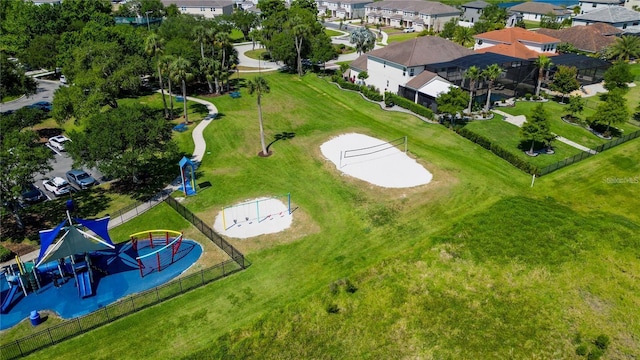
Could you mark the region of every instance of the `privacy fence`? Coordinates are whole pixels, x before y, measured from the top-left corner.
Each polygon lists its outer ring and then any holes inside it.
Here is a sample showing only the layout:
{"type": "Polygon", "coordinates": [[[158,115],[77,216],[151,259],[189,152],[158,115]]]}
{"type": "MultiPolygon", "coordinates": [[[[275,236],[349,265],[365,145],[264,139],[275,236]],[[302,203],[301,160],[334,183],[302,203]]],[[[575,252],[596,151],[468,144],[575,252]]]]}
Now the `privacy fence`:
{"type": "Polygon", "coordinates": [[[220,279],[243,269],[236,260],[227,260],[227,261],[184,277],[175,280],[147,291],[136,294],[102,308],[87,315],[63,322],[31,335],[0,346],[0,359],[7,360],[19,358],[52,345],[56,344],[109,323],[143,309],[159,303],[216,280],[220,279]]]}

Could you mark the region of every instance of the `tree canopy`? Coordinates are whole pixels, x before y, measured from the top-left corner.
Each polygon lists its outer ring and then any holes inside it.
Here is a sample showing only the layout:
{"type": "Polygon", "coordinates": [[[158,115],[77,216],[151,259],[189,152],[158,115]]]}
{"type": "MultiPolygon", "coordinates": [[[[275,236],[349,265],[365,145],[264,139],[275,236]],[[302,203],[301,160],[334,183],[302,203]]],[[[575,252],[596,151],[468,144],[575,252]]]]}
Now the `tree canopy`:
{"type": "Polygon", "coordinates": [[[631,72],[629,64],[624,62],[617,62],[607,70],[604,74],[604,82],[605,80],[604,88],[610,91],[612,90],[619,89],[626,90],[628,87],[628,83],[633,82],[634,76],[631,72]]]}
{"type": "Polygon", "coordinates": [[[460,87],[450,87],[448,92],[444,92],[440,93],[436,99],[436,102],[438,106],[438,112],[451,115],[455,115],[462,112],[466,108],[469,101],[469,94],[462,90],[460,87]]]}
{"type": "Polygon", "coordinates": [[[539,103],[533,110],[531,114],[522,126],[520,130],[522,138],[526,141],[531,141],[530,149],[527,151],[530,155],[534,153],[534,146],[536,142],[540,142],[550,146],[551,141],[556,137],[550,130],[550,124],[547,113],[542,103],[539,103]]]}
{"type": "Polygon", "coordinates": [[[5,53],[0,52],[0,67],[1,71],[0,82],[0,100],[8,96],[31,95],[36,93],[37,85],[35,81],[30,77],[26,76],[23,67],[15,61],[9,60],[5,53]]]}
{"type": "Polygon", "coordinates": [[[96,167],[104,174],[110,177],[137,180],[140,176],[150,172],[161,161],[177,161],[177,148],[171,138],[171,124],[165,121],[161,112],[139,105],[133,106],[125,105],[120,107],[93,115],[88,120],[84,131],[71,131],[69,137],[73,140],[65,148],[72,157],[75,164],[91,167],[96,167]]]}
{"type": "Polygon", "coordinates": [[[555,91],[560,92],[563,96],[563,100],[565,95],[571,92],[580,88],[580,82],[576,79],[577,75],[577,69],[574,67],[559,65],[551,83],[550,88],[555,91]]]}

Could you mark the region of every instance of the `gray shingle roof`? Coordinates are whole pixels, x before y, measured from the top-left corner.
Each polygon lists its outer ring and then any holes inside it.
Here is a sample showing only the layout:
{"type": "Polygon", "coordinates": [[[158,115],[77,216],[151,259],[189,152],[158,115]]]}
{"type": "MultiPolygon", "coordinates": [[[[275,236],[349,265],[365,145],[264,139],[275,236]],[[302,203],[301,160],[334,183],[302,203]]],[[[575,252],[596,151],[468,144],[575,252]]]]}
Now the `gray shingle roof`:
{"type": "Polygon", "coordinates": [[[587,3],[607,4],[612,4],[617,5],[624,4],[624,0],[620,1],[622,0],[581,0],[582,2],[587,3]]]}
{"type": "Polygon", "coordinates": [[[615,23],[631,21],[640,21],[640,12],[628,9],[624,7],[618,6],[612,6],[592,11],[575,17],[574,20],[579,20],[597,22],[611,23],[615,23]]]}
{"type": "Polygon", "coordinates": [[[222,7],[226,6],[233,5],[233,1],[229,0],[160,0],[165,7],[174,4],[179,7],[222,7]]]}
{"type": "Polygon", "coordinates": [[[473,51],[448,40],[434,36],[424,36],[401,42],[391,44],[383,48],[374,50],[368,53],[369,57],[374,57],[404,66],[410,67],[450,61],[465,56],[473,54],[473,51]]]}
{"type": "Polygon", "coordinates": [[[567,11],[560,7],[552,5],[553,4],[534,2],[525,2],[508,8],[510,11],[528,13],[545,15],[551,13],[558,15],[562,15],[567,11]]]}
{"type": "Polygon", "coordinates": [[[461,7],[466,8],[483,9],[489,6],[490,4],[484,1],[480,0],[476,0],[465,4],[462,4],[461,7]]]}

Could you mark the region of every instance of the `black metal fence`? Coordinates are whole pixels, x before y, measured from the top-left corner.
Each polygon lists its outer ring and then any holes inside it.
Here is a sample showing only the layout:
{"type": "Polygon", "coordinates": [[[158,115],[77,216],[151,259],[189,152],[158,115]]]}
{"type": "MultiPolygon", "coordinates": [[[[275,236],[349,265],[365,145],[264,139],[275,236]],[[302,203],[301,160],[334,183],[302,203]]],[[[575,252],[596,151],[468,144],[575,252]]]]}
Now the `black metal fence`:
{"type": "Polygon", "coordinates": [[[539,170],[537,174],[538,176],[542,176],[567,166],[595,155],[601,152],[616,146],[633,139],[640,137],[640,130],[621,137],[616,138],[595,148],[593,152],[581,152],[581,153],[548,166],[539,170]]]}
{"type": "MultiPolygon", "coordinates": [[[[113,220],[120,218],[120,222],[113,222],[114,226],[113,227],[117,226],[147,211],[156,205],[160,203],[165,199],[170,196],[172,190],[166,189],[157,193],[148,199],[144,201],[139,201],[121,209],[113,213],[109,214],[112,221],[113,220]]],[[[112,229],[112,226],[108,227],[112,229]]]]}
{"type": "Polygon", "coordinates": [[[63,322],[31,335],[0,346],[0,359],[9,360],[18,358],[58,343],[114,321],[118,319],[186,292],[244,269],[237,260],[228,260],[224,262],[190,275],[172,281],[147,291],[136,294],[102,308],[87,315],[63,322]]]}
{"type": "Polygon", "coordinates": [[[236,249],[219,235],[203,221],[181,204],[174,199],[173,197],[169,196],[164,201],[178,212],[182,216],[191,223],[208,238],[221,249],[231,257],[231,259],[238,263],[239,266],[244,269],[249,265],[241,252],[236,249]]]}

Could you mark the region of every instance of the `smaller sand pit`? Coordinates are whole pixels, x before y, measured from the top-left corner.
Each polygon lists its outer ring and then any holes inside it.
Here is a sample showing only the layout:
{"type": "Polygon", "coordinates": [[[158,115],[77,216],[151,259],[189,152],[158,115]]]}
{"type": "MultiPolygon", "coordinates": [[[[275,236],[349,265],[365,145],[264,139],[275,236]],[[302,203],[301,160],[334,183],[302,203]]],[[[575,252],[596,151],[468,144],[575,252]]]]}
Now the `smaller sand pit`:
{"type": "Polygon", "coordinates": [[[385,141],[361,134],[349,133],[333,138],[321,145],[321,151],[324,156],[335,164],[339,171],[351,176],[381,187],[390,188],[407,188],[427,184],[432,180],[432,174],[421,165],[407,155],[400,147],[404,147],[404,141],[397,141],[389,144],[385,141]]]}
{"type": "Polygon", "coordinates": [[[244,239],[261,235],[281,232],[291,226],[293,215],[286,204],[280,199],[264,197],[245,201],[231,206],[225,207],[224,210],[219,212],[215,219],[214,228],[218,233],[229,237],[244,239]]]}

